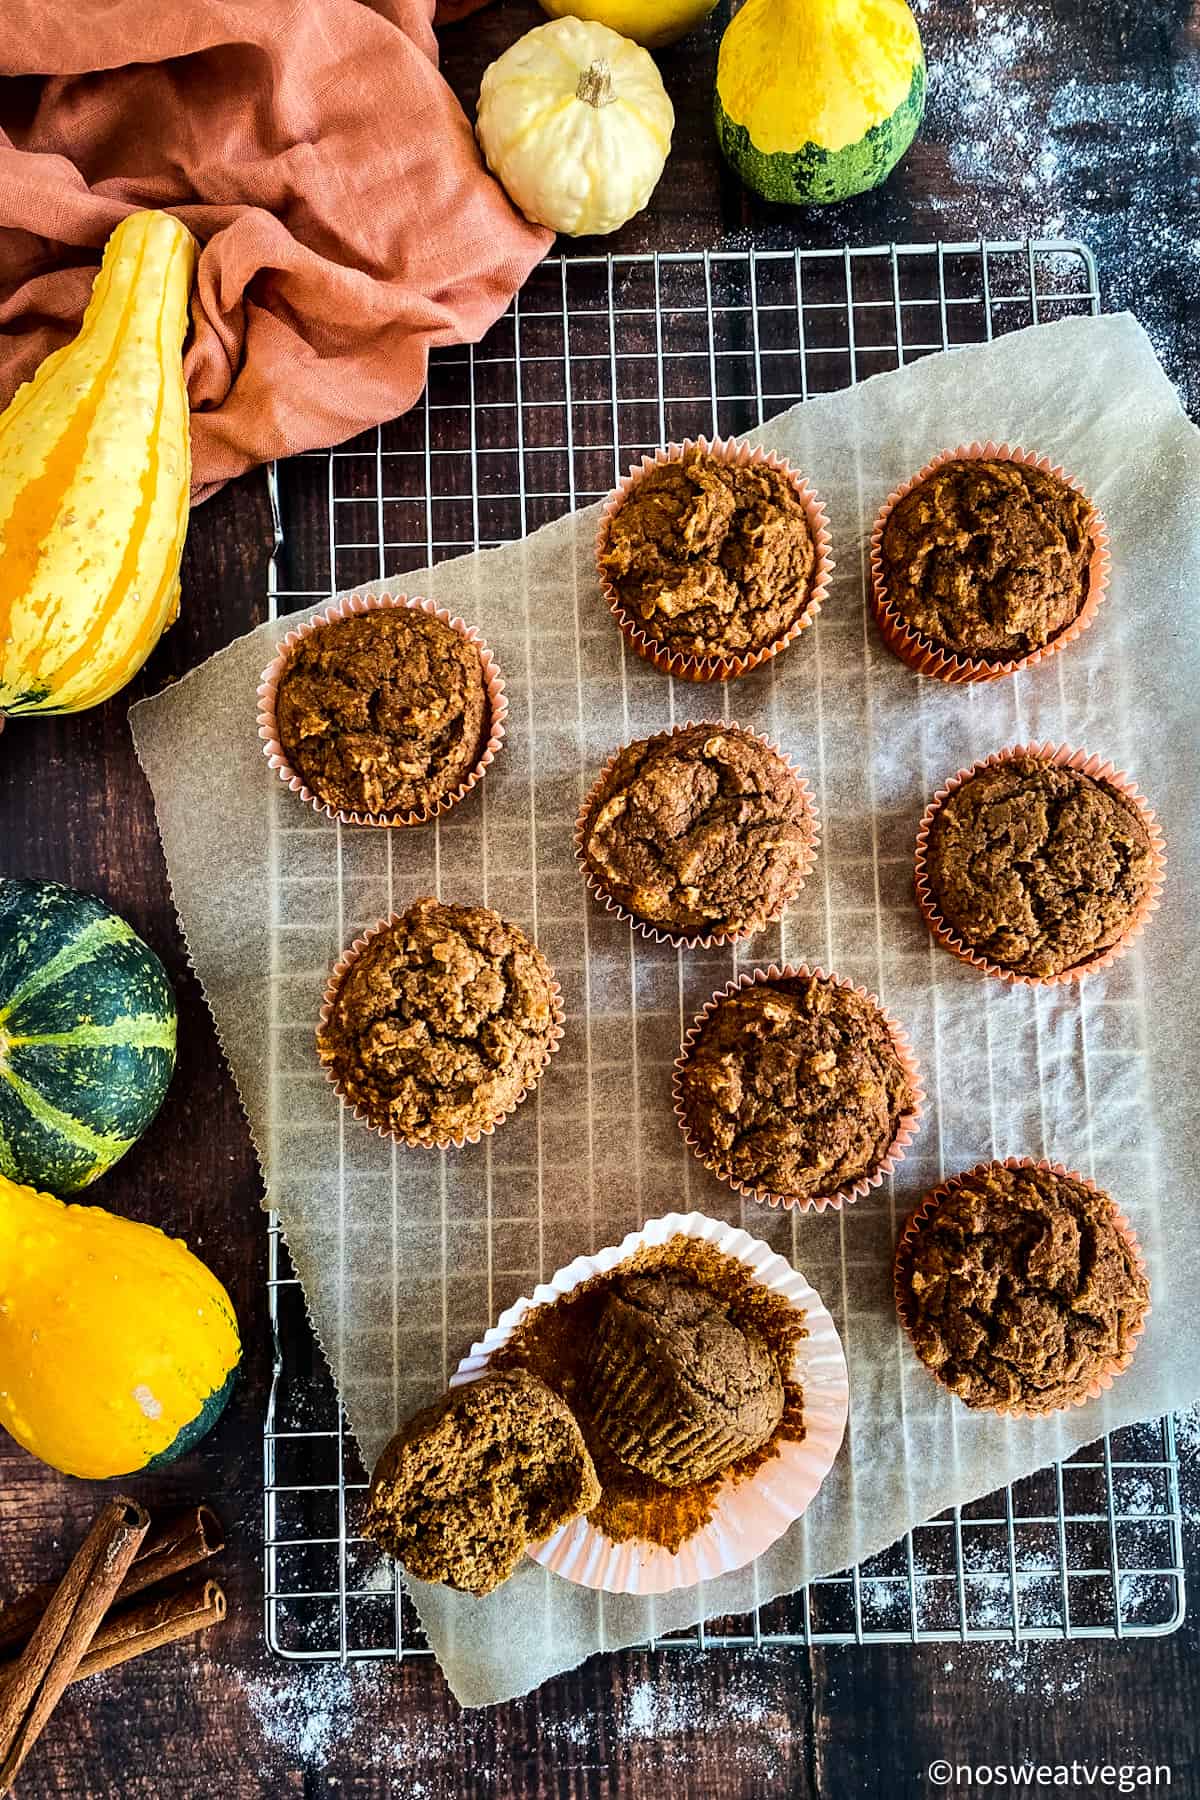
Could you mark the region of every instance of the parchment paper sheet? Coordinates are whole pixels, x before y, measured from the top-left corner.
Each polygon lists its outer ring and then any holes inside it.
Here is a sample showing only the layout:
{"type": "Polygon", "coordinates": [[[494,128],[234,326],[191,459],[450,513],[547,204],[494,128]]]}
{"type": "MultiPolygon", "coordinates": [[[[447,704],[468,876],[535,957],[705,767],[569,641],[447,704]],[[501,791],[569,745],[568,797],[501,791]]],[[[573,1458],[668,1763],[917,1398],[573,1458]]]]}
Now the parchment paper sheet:
{"type": "Polygon", "coordinates": [[[1200,1394],[1200,1233],[1196,1232],[1198,832],[1196,827],[1200,443],[1134,319],[1118,317],[1049,324],[919,364],[790,410],[755,434],[807,472],[828,502],[839,572],[819,624],[773,664],[727,689],[675,685],[623,650],[593,579],[594,507],[505,549],[460,558],[395,584],[454,608],[485,631],[510,683],[510,739],[481,788],[434,830],[341,832],[303,807],[265,767],[255,729],[255,685],[288,621],[263,626],[130,715],[154,794],[175,898],[309,1302],[369,1466],[396,1422],[433,1393],[488,1322],[543,1274],[675,1205],[739,1221],[793,1258],[835,1312],[851,1366],[851,1426],[841,1458],[808,1514],[754,1569],[657,1602],[595,1597],[529,1565],[485,1602],[414,1583],[422,1620],[456,1695],[470,1705],[515,1696],[591,1653],[759,1603],[879,1550],[911,1525],[1068,1454],[1106,1429],[1190,1405],[1200,1394]],[[684,1151],[669,1106],[670,1065],[684,1024],[736,965],[733,951],[681,956],[632,936],[591,904],[570,857],[571,826],[580,798],[616,742],[687,718],[722,715],[774,735],[811,777],[824,825],[818,869],[783,926],[739,947],[741,963],[807,958],[872,987],[909,1027],[932,1095],[924,1128],[894,1182],[840,1215],[790,1216],[739,1201],[684,1151]],[[929,1184],[983,1156],[1043,1152],[1097,1177],[1130,1213],[1150,1259],[1155,1311],[1132,1367],[1103,1401],[1045,1422],[1013,1424],[970,1414],[936,1387],[898,1334],[889,1293],[895,1223],[929,1184]],[[919,813],[941,778],[1007,742],[1062,738],[1109,756],[1133,775],[1161,813],[1170,855],[1165,903],[1141,950],[1079,988],[1008,991],[933,948],[911,898],[911,857],[919,813]],[[339,945],[390,907],[437,888],[445,898],[487,902],[533,930],[560,972],[569,1013],[566,1041],[537,1095],[488,1142],[444,1157],[392,1150],[341,1113],[317,1066],[311,1038],[321,990],[339,945]],[[865,536],[887,491],[939,449],[991,435],[1048,453],[1077,475],[1108,515],[1115,561],[1112,590],[1091,632],[1048,666],[992,686],[961,689],[918,679],[883,649],[864,610],[865,536]]]}

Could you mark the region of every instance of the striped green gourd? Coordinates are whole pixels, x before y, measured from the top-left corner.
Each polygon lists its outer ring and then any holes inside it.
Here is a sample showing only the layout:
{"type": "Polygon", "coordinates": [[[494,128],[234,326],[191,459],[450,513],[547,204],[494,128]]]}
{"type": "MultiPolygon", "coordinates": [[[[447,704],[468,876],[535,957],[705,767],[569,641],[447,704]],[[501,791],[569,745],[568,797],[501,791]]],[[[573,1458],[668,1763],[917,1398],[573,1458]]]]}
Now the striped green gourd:
{"type": "Polygon", "coordinates": [[[59,1194],[74,1193],[99,1177],[138,1140],[157,1113],[171,1078],[175,1062],[176,1012],[172,989],[160,960],[121,917],[98,899],[57,883],[5,878],[0,881],[0,1172],[14,1181],[59,1194]]]}

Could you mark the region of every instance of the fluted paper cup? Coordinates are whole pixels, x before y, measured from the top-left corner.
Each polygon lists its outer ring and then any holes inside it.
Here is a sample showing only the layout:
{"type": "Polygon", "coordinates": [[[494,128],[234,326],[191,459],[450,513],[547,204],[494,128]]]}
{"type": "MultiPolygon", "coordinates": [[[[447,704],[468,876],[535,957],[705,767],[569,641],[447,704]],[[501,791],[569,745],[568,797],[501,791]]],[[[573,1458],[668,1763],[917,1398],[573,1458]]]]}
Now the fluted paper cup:
{"type": "MultiPolygon", "coordinates": [[[[550,996],[552,1024],[543,1062],[533,1077],[506,1108],[478,1129],[449,1137],[425,1136],[407,1137],[375,1122],[365,1110],[348,1097],[329,1064],[322,1064],[324,1072],[342,1104],[352,1116],[381,1138],[395,1142],[407,1148],[461,1149],[465,1144],[477,1144],[482,1136],[491,1136],[537,1086],[564,1036],[564,1010],[560,988],[551,971],[550,996]]],[[[336,997],[346,974],[376,935],[402,920],[403,914],[392,912],[355,939],[341,954],[332,971],[325,989],[318,1019],[318,1036],[328,1023],[336,997]]]]}
{"type": "Polygon", "coordinates": [[[1045,645],[1021,657],[998,662],[956,654],[911,627],[888,599],[886,575],[882,555],[882,537],[890,514],[899,501],[946,462],[966,460],[1012,461],[1049,473],[1080,494],[1083,486],[1047,458],[1006,443],[987,441],[940,452],[916,474],[889,495],[877,517],[870,539],[871,606],[882,640],[904,662],[918,673],[950,683],[972,683],[998,680],[1051,658],[1090,627],[1108,585],[1111,563],[1108,530],[1103,516],[1086,495],[1092,510],[1089,528],[1093,548],[1087,572],[1087,591],[1077,615],[1045,645]]]}
{"type": "Polygon", "coordinates": [[[772,965],[743,973],[715,992],[691,1024],[675,1062],[672,1089],[675,1115],[685,1142],[707,1169],[739,1194],[774,1207],[819,1212],[848,1205],[882,1183],[902,1161],[919,1125],[926,1096],[920,1084],[920,1072],[912,1045],[903,1026],[868,989],[846,981],[814,965],[772,965]],[[784,1194],[738,1181],[714,1168],[688,1124],[682,1089],[682,1074],[701,1031],[717,1007],[726,999],[748,987],[811,977],[828,981],[864,997],[876,1009],[887,1028],[913,1097],[913,1105],[899,1120],[895,1136],[875,1170],[828,1195],[808,1197],[784,1194]]]}
{"type": "Polygon", "coordinates": [[[602,593],[628,644],[663,673],[700,683],[735,679],[776,656],[813,623],[827,595],[834,566],[825,505],[807,479],[780,455],[727,439],[698,438],[662,447],[622,477],[603,509],[597,540],[597,564],[602,593]],[[772,643],[745,654],[692,656],[661,643],[645,625],[624,608],[617,590],[600,564],[612,520],[640,481],[649,470],[682,459],[694,449],[738,467],[761,465],[777,471],[793,486],[803,505],[816,556],[805,603],[786,631],[772,643]]]}
{"type": "Polygon", "coordinates": [[[257,692],[258,730],[268,764],[290,790],[318,813],[346,825],[400,828],[428,823],[462,800],[481,780],[503,744],[508,707],[503,678],[490,649],[478,630],[428,599],[390,592],[382,594],[352,594],[335,602],[286,634],[277,647],[277,654],[263,672],[257,692]],[[486,741],[477,763],[456,789],[425,808],[401,813],[373,814],[337,809],[312,792],[292,768],[279,738],[276,711],[277,688],[295,647],[307,636],[345,619],[373,611],[404,608],[425,612],[453,629],[477,649],[481,661],[488,708],[486,741]]]}
{"type": "Polygon", "coordinates": [[[650,940],[686,949],[707,949],[737,942],[779,921],[788,906],[802,890],[815,864],[820,840],[818,812],[807,780],[775,742],[732,721],[691,721],[654,735],[649,741],[664,740],[700,726],[710,725],[714,732],[735,731],[760,743],[781,760],[801,791],[810,836],[802,866],[792,886],[778,907],[763,919],[736,932],[685,936],[646,922],[617,901],[588,866],[585,855],[585,834],[589,812],[627,744],[620,745],[612,752],[581,806],[574,832],[574,853],[588,888],[606,910],[650,940]]]}
{"type": "Polygon", "coordinates": [[[1113,764],[1085,751],[1048,743],[1010,746],[959,771],[935,793],[921,820],[916,843],[915,886],[919,909],[936,941],[956,957],[987,975],[1013,985],[1049,987],[1081,980],[1087,974],[1110,966],[1139,938],[1158,907],[1165,879],[1166,859],[1164,837],[1153,810],[1129,777],[1115,768],[1113,764]],[[1032,758],[1075,770],[1113,788],[1135,807],[1149,836],[1152,861],[1150,879],[1127,928],[1114,943],[1074,966],[1049,976],[1025,975],[996,963],[966,945],[944,919],[931,889],[927,863],[929,836],[936,814],[949,796],[982,770],[1016,758],[1032,758]]]}
{"type": "MultiPolygon", "coordinates": [[[[896,1249],[893,1270],[893,1285],[897,1316],[910,1337],[916,1320],[908,1278],[908,1260],[916,1234],[948,1197],[995,1165],[985,1161],[944,1182],[927,1194],[905,1221],[896,1249]]],[[[1130,1364],[1152,1309],[1148,1299],[1143,1314],[1132,1332],[1130,1345],[1123,1355],[1110,1358],[1080,1393],[1065,1400],[1059,1407],[1037,1410],[1017,1404],[1003,1404],[977,1409],[1016,1419],[1045,1418],[1055,1412],[1085,1405],[1112,1387],[1114,1381],[1130,1364]]],[[[1070,1180],[1110,1200],[1114,1225],[1127,1242],[1143,1278],[1147,1276],[1146,1263],[1136,1235],[1127,1217],[1093,1181],[1059,1163],[1028,1157],[1008,1157],[1000,1163],[1005,1169],[1038,1169],[1070,1180]]],[[[929,1376],[944,1386],[932,1369],[929,1376]]]]}
{"type": "Polygon", "coordinates": [[[846,1426],[849,1398],[848,1372],[840,1340],[830,1314],[803,1275],[761,1241],[727,1223],[695,1213],[669,1214],[628,1235],[619,1246],[579,1257],[502,1314],[497,1323],[458,1365],[451,1387],[476,1380],[530,1312],[554,1302],[595,1276],[610,1274],[645,1246],[661,1246],[678,1235],[699,1240],[744,1265],[762,1286],[787,1299],[804,1316],[807,1335],[797,1344],[788,1378],[803,1389],[805,1436],[800,1442],[781,1439],[776,1453],[740,1482],[728,1482],[716,1494],[713,1517],[674,1552],[638,1539],[616,1544],[581,1516],[528,1552],[538,1563],[573,1583],[607,1592],[642,1595],[674,1591],[740,1569],[775,1543],[808,1508],[837,1457],[846,1426]]]}

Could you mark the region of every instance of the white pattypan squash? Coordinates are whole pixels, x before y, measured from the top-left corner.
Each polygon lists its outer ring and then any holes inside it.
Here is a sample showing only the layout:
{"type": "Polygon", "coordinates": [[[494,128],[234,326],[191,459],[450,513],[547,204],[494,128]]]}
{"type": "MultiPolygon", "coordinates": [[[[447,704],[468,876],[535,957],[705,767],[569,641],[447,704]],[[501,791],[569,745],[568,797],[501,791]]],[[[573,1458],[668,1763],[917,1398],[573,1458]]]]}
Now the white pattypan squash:
{"type": "Polygon", "coordinates": [[[571,236],[613,233],[646,205],[662,173],[670,146],[675,113],[649,53],[602,24],[567,17],[531,30],[487,69],[482,82],[476,132],[489,167],[527,218],[571,236]]]}

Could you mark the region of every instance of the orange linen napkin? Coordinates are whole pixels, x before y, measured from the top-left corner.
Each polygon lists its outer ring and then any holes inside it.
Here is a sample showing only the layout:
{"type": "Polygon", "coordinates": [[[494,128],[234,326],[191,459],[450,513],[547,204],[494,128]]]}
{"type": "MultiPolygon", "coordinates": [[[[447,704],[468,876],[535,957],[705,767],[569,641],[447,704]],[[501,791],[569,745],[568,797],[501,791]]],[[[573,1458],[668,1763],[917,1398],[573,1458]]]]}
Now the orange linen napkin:
{"type": "Polygon", "coordinates": [[[140,206],[174,211],[201,241],[186,367],[191,402],[195,501],[269,457],[332,444],[405,410],[421,393],[431,346],[476,340],[504,308],[552,240],[520,217],[480,162],[470,125],[438,71],[431,0],[79,0],[72,6],[46,7],[43,0],[8,0],[0,64],[0,161],[0,404],[78,327],[103,243],[122,215],[140,206]]]}

